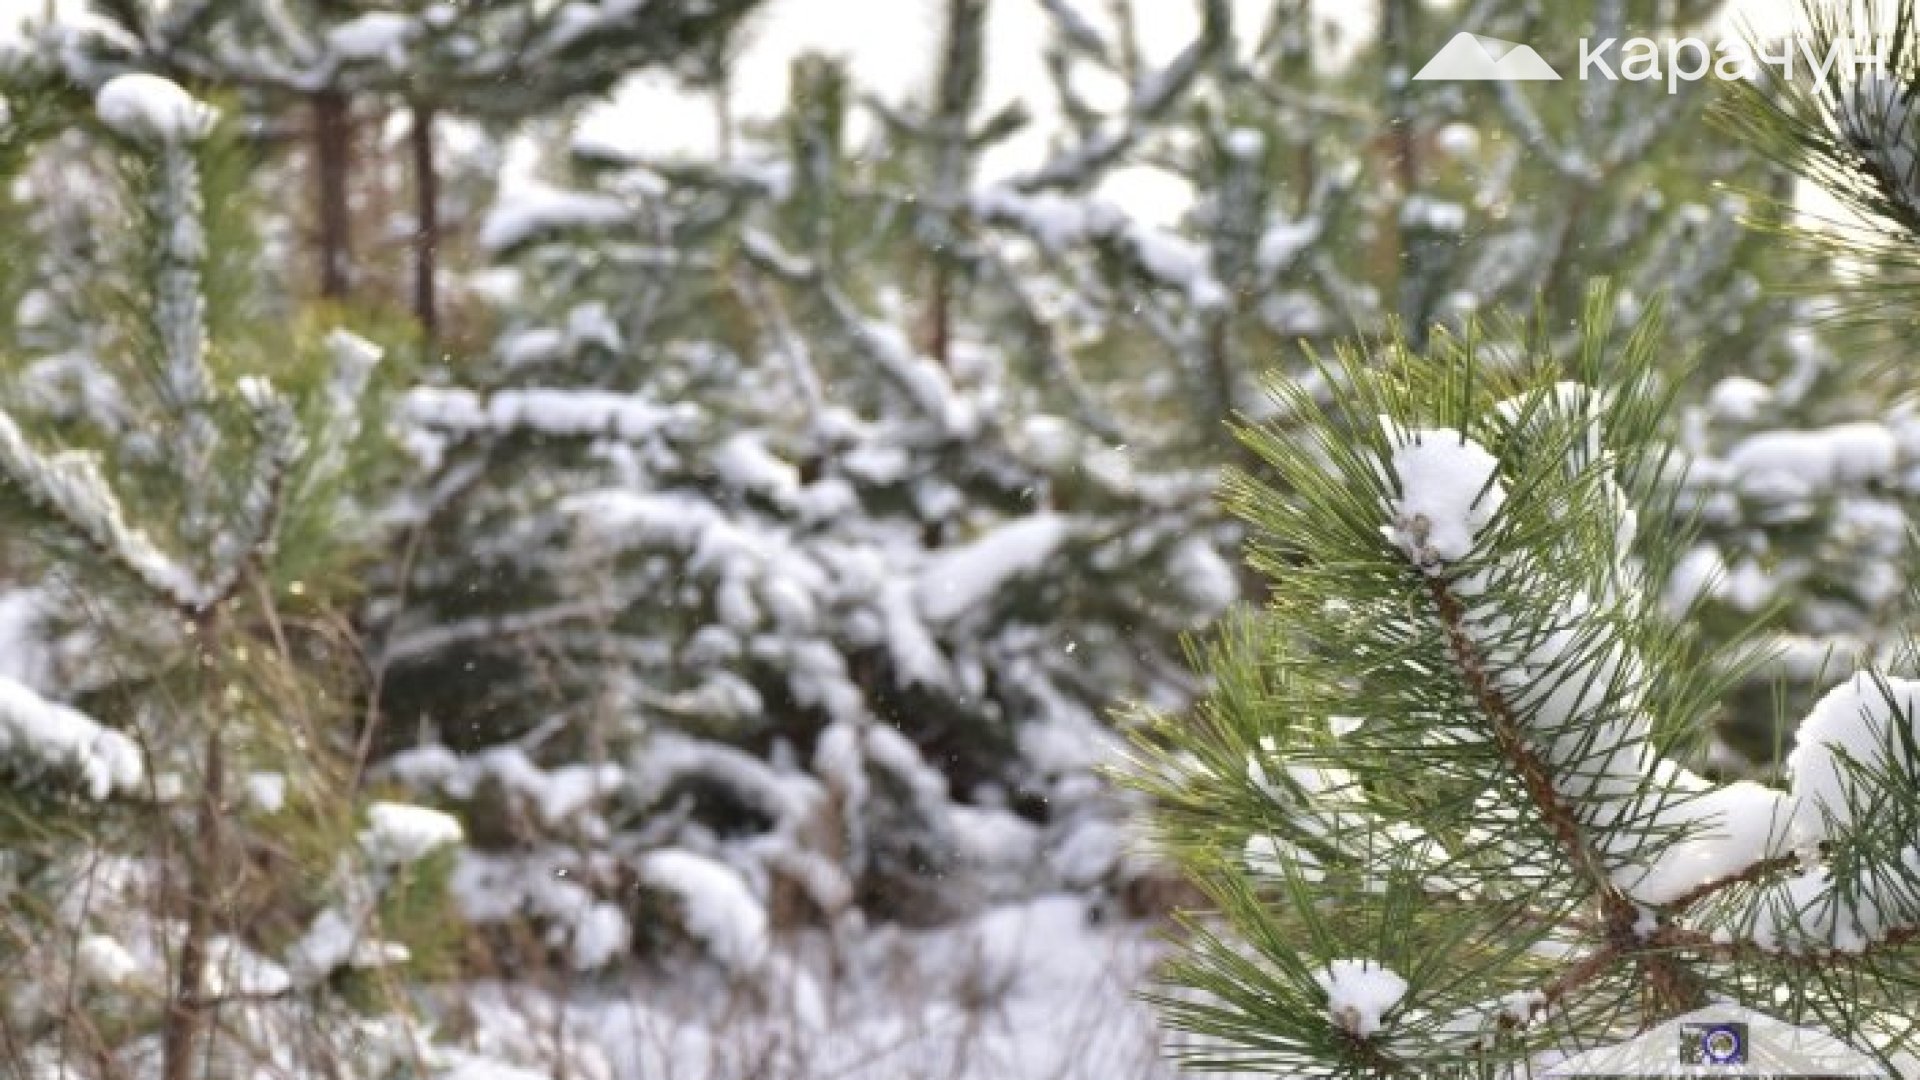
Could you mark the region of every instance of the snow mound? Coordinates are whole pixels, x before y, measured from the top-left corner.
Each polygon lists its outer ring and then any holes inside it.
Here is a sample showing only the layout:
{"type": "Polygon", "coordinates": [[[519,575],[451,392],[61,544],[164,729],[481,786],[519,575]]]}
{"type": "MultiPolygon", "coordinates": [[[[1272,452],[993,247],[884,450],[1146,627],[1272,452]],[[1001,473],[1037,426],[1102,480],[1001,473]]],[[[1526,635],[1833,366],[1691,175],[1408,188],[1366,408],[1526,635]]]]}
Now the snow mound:
{"type": "Polygon", "coordinates": [[[204,137],[211,129],[218,116],[217,110],[199,101],[176,83],[163,77],[141,73],[118,75],[107,81],[97,93],[95,101],[97,115],[105,126],[126,138],[164,142],[191,142],[204,137]]]}

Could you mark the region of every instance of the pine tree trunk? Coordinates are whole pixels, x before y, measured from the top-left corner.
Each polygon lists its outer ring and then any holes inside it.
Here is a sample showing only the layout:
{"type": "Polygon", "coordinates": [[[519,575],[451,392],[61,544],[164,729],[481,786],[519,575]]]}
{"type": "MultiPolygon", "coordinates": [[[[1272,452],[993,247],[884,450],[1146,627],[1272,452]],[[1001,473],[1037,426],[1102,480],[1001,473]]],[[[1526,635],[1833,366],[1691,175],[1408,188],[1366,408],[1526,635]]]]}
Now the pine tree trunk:
{"type": "Polygon", "coordinates": [[[1401,209],[1414,194],[1417,180],[1413,166],[1412,120],[1404,69],[1410,58],[1408,36],[1412,32],[1410,3],[1406,0],[1386,0],[1381,10],[1382,38],[1389,50],[1386,101],[1386,151],[1388,168],[1396,194],[1389,216],[1381,223],[1387,234],[1387,255],[1383,268],[1392,276],[1397,292],[1406,275],[1405,259],[1407,254],[1401,209]]]}
{"type": "Polygon", "coordinates": [[[338,89],[327,89],[315,94],[311,101],[317,194],[319,274],[321,296],[332,298],[345,297],[350,290],[351,227],[348,185],[351,170],[352,134],[349,100],[338,89]]]}
{"type": "Polygon", "coordinates": [[[163,1035],[162,1080],[192,1080],[195,1061],[200,1058],[211,1010],[205,992],[209,942],[212,934],[215,899],[222,867],[221,817],[224,812],[224,755],[218,728],[208,731],[204,757],[205,774],[188,866],[185,936],[181,947],[172,998],[163,1035]]]}
{"type": "Polygon", "coordinates": [[[927,317],[928,350],[936,364],[944,370],[951,370],[952,302],[952,288],[951,271],[944,251],[935,251],[933,255],[931,301],[927,317]]]}
{"type": "Polygon", "coordinates": [[[413,120],[410,135],[416,206],[416,219],[413,241],[414,253],[414,287],[413,306],[425,343],[431,348],[437,334],[437,251],[440,235],[437,201],[439,187],[433,142],[434,109],[430,106],[416,101],[412,107],[413,120]]]}

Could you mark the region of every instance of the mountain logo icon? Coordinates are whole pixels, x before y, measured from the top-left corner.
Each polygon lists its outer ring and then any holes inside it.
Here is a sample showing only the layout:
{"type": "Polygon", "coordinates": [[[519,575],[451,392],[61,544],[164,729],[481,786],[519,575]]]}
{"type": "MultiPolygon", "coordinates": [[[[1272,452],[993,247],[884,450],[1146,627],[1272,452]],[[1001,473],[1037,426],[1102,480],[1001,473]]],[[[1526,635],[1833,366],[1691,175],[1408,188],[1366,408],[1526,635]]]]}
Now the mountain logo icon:
{"type": "Polygon", "coordinates": [[[1414,80],[1471,81],[1561,81],[1562,77],[1531,46],[1463,31],[1457,34],[1414,76],[1414,80]]]}

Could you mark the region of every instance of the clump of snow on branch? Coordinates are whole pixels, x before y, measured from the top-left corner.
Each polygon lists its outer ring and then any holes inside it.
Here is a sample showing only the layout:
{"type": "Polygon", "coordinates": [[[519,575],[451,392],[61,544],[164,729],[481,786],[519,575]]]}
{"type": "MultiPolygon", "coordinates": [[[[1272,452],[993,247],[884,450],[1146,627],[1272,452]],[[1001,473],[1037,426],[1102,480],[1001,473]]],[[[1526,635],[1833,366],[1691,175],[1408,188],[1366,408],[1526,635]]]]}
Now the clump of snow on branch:
{"type": "Polygon", "coordinates": [[[422,426],[453,432],[487,432],[503,434],[521,430],[556,436],[602,435],[638,440],[660,432],[682,431],[699,419],[699,409],[687,404],[661,404],[638,397],[602,391],[533,388],[500,391],[484,397],[468,390],[422,387],[409,391],[404,403],[405,417],[422,426]]]}
{"type": "Polygon", "coordinates": [[[411,39],[417,36],[421,28],[417,19],[395,12],[371,11],[343,21],[330,28],[326,36],[328,45],[341,57],[351,60],[377,61],[396,69],[401,68],[406,60],[406,47],[411,39]]]}
{"type": "Polygon", "coordinates": [[[1896,435],[1882,423],[1854,422],[1816,430],[1767,432],[1751,436],[1731,448],[1725,463],[1741,493],[1774,499],[1805,498],[1838,485],[1891,476],[1900,458],[1896,435]]]}
{"type": "Polygon", "coordinates": [[[683,907],[682,918],[687,930],[706,947],[713,957],[734,972],[746,972],[757,968],[767,956],[769,925],[766,911],[734,870],[716,861],[684,851],[666,850],[647,855],[639,865],[640,878],[646,885],[676,897],[683,907]]]}
{"type": "Polygon", "coordinates": [[[1369,1038],[1380,1032],[1386,1023],[1386,1015],[1398,1005],[1408,992],[1409,984],[1403,977],[1376,961],[1361,959],[1334,960],[1314,977],[1326,994],[1329,1019],[1343,1031],[1360,1038],[1369,1038]]]}
{"type": "Polygon", "coordinates": [[[296,986],[311,986],[319,983],[341,969],[368,970],[407,962],[411,952],[403,945],[371,939],[365,932],[367,919],[355,919],[335,906],[321,911],[314,919],[307,932],[288,947],[286,959],[288,972],[296,986]]]}
{"type": "Polygon", "coordinates": [[[23,767],[29,774],[47,769],[68,770],[78,775],[86,795],[99,802],[116,793],[129,794],[138,790],[146,775],[139,747],[129,737],[103,727],[75,709],[45,700],[17,681],[0,675],[0,769],[23,767]]]}
{"type": "Polygon", "coordinates": [[[1861,811],[1871,812],[1875,788],[1857,783],[1855,776],[1883,778],[1890,773],[1910,772],[1914,764],[1901,751],[1907,732],[1920,736],[1915,720],[1920,699],[1920,682],[1859,673],[1830,691],[1814,707],[1798,729],[1795,747],[1786,760],[1799,804],[1794,823],[1796,835],[1805,841],[1827,840],[1855,825],[1861,811]]]}
{"type": "Polygon", "coordinates": [[[614,225],[628,219],[632,213],[623,202],[610,196],[538,186],[530,186],[498,201],[480,227],[479,242],[486,250],[498,252],[518,246],[541,235],[564,229],[614,225]]]}
{"type": "Polygon", "coordinates": [[[387,866],[402,866],[422,860],[442,848],[460,843],[464,834],[459,822],[449,815],[431,808],[408,804],[383,802],[372,804],[367,811],[367,826],[359,836],[361,849],[374,863],[387,866]]]}
{"type": "Polygon", "coordinates": [[[1056,514],[1036,514],[998,527],[969,544],[937,555],[923,568],[917,588],[920,607],[928,618],[940,623],[957,618],[998,592],[1008,582],[1040,569],[1072,535],[1070,520],[1056,514]]]}
{"type": "Polygon", "coordinates": [[[1745,781],[1717,787],[1689,772],[1676,768],[1664,771],[1669,782],[1665,801],[1658,805],[1653,817],[1659,824],[1687,829],[1680,839],[1660,851],[1653,859],[1630,864],[1615,871],[1613,880],[1632,897],[1644,903],[1660,905],[1672,904],[1703,884],[1736,876],[1761,860],[1780,853],[1792,812],[1790,799],[1782,792],[1745,781]]]}
{"type": "Polygon", "coordinates": [[[1480,532],[1486,528],[1505,501],[1504,489],[1497,483],[1498,460],[1480,445],[1452,428],[1398,432],[1387,422],[1393,445],[1390,462],[1399,495],[1390,502],[1391,519],[1384,533],[1427,574],[1439,574],[1447,564],[1460,561],[1470,553],[1480,532]]]}
{"type": "Polygon", "coordinates": [[[167,143],[191,142],[204,137],[212,128],[217,118],[217,110],[196,99],[176,83],[163,77],[144,73],[116,75],[102,86],[95,98],[96,111],[102,123],[123,137],[167,143]]]}

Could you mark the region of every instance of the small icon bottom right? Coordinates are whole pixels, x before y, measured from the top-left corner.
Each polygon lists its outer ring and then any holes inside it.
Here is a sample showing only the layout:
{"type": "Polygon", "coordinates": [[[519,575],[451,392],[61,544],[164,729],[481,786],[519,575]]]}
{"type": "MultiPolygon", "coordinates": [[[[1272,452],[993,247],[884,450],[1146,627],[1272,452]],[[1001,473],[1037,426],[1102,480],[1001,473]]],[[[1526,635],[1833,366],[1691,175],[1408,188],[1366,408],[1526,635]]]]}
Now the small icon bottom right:
{"type": "Polygon", "coordinates": [[[1679,1028],[1679,1054],[1681,1063],[1688,1065],[1723,1066],[1738,1066],[1748,1063],[1749,1028],[1745,1022],[1711,1022],[1707,1023],[1682,1023],[1679,1028]]]}

